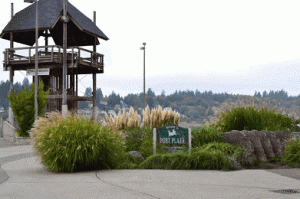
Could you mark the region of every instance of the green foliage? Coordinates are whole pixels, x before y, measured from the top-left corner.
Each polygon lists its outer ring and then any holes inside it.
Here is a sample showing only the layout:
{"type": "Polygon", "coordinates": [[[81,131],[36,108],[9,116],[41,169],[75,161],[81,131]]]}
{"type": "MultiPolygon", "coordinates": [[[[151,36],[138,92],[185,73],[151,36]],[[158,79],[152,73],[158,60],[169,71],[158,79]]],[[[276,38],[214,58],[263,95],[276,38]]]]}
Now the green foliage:
{"type": "Polygon", "coordinates": [[[219,135],[223,132],[218,131],[216,128],[207,126],[208,125],[204,125],[200,130],[200,131],[196,129],[197,128],[192,129],[192,134],[194,137],[194,139],[192,139],[192,144],[193,148],[196,147],[200,147],[212,142],[225,142],[223,138],[219,135]]]}
{"type": "Polygon", "coordinates": [[[59,123],[52,123],[47,130],[41,137],[37,138],[40,143],[37,147],[37,149],[42,155],[42,163],[47,167],[48,171],[59,172],[70,172],[91,170],[98,169],[113,169],[118,167],[119,163],[123,161],[125,156],[124,150],[125,150],[123,139],[98,123],[90,121],[88,118],[82,118],[79,120],[72,118],[68,118],[59,123]]]}
{"type": "Polygon", "coordinates": [[[145,136],[143,132],[145,129],[138,126],[139,127],[134,128],[132,127],[128,127],[124,129],[127,136],[125,140],[126,148],[126,152],[133,151],[138,151],[144,137],[145,136]]]}
{"type": "Polygon", "coordinates": [[[233,154],[239,147],[234,146],[228,143],[210,142],[212,143],[209,143],[201,147],[200,148],[200,149],[209,150],[213,149],[214,150],[220,150],[225,153],[229,155],[233,154]]]}
{"type": "Polygon", "coordinates": [[[227,112],[226,114],[222,113],[221,117],[216,122],[214,125],[219,130],[223,132],[229,132],[235,130],[241,131],[246,129],[247,130],[255,130],[259,131],[263,130],[272,131],[287,131],[288,128],[291,128],[294,123],[292,119],[287,116],[267,110],[268,109],[262,109],[259,111],[252,107],[245,108],[241,107],[237,107],[232,110],[227,112]]]}
{"type": "Polygon", "coordinates": [[[300,168],[300,138],[296,140],[291,140],[290,142],[285,149],[283,153],[283,156],[281,160],[283,163],[288,165],[294,168],[300,168]]]}
{"type": "MultiPolygon", "coordinates": [[[[27,131],[31,129],[34,122],[35,116],[34,97],[35,89],[34,84],[31,85],[31,89],[29,92],[27,87],[26,87],[21,91],[17,95],[13,92],[8,95],[8,100],[10,101],[12,109],[14,113],[14,115],[19,125],[19,131],[17,132],[17,136],[20,137],[29,137],[29,133],[27,131]]],[[[47,99],[50,91],[44,92],[44,84],[42,80],[38,89],[38,95],[37,99],[38,103],[38,116],[40,117],[44,117],[44,109],[48,101],[47,99]]]]}
{"type": "MultiPolygon", "coordinates": [[[[153,137],[148,137],[143,140],[141,145],[139,151],[142,155],[143,157],[148,158],[148,157],[153,155],[153,137]]],[[[167,149],[164,149],[161,144],[156,143],[156,153],[158,154],[162,153],[166,153],[167,151],[167,149]]]]}

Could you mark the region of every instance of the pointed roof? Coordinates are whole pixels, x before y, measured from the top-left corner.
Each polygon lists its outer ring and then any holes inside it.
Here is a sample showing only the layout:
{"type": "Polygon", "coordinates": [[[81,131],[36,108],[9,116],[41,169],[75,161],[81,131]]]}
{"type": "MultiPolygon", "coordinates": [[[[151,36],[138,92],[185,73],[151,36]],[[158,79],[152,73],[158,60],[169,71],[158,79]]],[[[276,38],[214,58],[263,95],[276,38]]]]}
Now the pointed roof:
{"type": "MultiPolygon", "coordinates": [[[[68,46],[84,46],[93,45],[95,36],[97,37],[97,46],[99,43],[98,38],[105,40],[110,40],[93,22],[70,3],[68,1],[67,6],[67,12],[69,19],[67,32],[68,36],[67,42],[68,46]]],[[[29,6],[15,14],[13,17],[3,30],[0,36],[3,39],[10,40],[10,33],[13,32],[13,38],[14,42],[22,43],[23,44],[32,46],[35,42],[35,33],[36,11],[36,3],[34,3],[29,6]]],[[[39,35],[40,37],[44,30],[50,30],[50,33],[56,45],[62,45],[63,23],[60,19],[63,14],[63,0],[39,0],[38,8],[39,30],[39,35]]]]}

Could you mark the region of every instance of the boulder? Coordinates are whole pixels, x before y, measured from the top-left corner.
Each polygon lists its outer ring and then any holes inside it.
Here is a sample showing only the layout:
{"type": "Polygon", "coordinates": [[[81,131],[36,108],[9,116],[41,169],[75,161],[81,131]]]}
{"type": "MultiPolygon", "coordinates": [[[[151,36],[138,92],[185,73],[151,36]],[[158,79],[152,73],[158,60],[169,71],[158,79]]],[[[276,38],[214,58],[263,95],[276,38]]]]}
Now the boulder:
{"type": "Polygon", "coordinates": [[[267,158],[271,157],[275,157],[275,153],[274,153],[272,145],[270,139],[266,134],[266,131],[260,131],[260,133],[257,131],[255,130],[251,131],[258,135],[259,139],[260,139],[262,146],[267,158]]]}
{"type": "Polygon", "coordinates": [[[231,166],[234,170],[240,170],[244,168],[242,167],[241,164],[240,165],[236,159],[229,156],[226,156],[226,158],[229,162],[231,166]]]}
{"type": "Polygon", "coordinates": [[[281,148],[283,152],[284,150],[287,146],[291,138],[292,134],[287,132],[279,131],[275,131],[276,137],[277,138],[280,140],[281,148]]]}
{"type": "Polygon", "coordinates": [[[274,155],[277,157],[282,157],[283,155],[282,147],[280,139],[278,138],[277,137],[275,132],[267,131],[263,131],[261,132],[265,132],[266,135],[269,139],[273,149],[274,155]]]}
{"type": "Polygon", "coordinates": [[[246,152],[245,162],[243,163],[247,163],[252,164],[254,160],[255,153],[254,152],[255,150],[253,145],[250,140],[249,136],[246,136],[245,133],[235,130],[234,130],[230,132],[226,132],[222,133],[223,136],[225,140],[224,141],[237,146],[241,145],[245,147],[246,149],[245,154],[246,152]]]}
{"type": "Polygon", "coordinates": [[[254,153],[258,159],[264,162],[268,161],[267,160],[267,158],[264,150],[262,146],[261,136],[260,138],[256,130],[254,133],[253,131],[249,131],[245,130],[243,132],[249,137],[252,144],[254,148],[254,153]]]}
{"type": "Polygon", "coordinates": [[[139,158],[144,159],[144,158],[140,152],[138,151],[130,151],[129,153],[135,157],[135,158],[139,158]]]}
{"type": "Polygon", "coordinates": [[[283,157],[283,152],[286,147],[291,139],[291,133],[280,131],[274,131],[276,132],[268,131],[255,131],[257,130],[249,131],[246,130],[240,131],[232,130],[234,131],[222,133],[224,137],[226,142],[235,145],[241,145],[245,147],[247,152],[246,153],[247,159],[246,157],[244,163],[252,163],[255,158],[263,161],[267,161],[267,158],[272,157],[283,157]],[[255,157],[251,159],[250,156],[255,156],[255,157]]]}

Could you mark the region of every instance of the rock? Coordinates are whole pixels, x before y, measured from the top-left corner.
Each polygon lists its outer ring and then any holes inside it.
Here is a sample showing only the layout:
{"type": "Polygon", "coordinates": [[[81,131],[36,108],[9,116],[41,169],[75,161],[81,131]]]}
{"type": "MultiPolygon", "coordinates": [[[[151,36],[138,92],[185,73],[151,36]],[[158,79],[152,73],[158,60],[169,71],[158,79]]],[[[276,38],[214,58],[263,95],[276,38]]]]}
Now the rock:
{"type": "Polygon", "coordinates": [[[242,163],[247,163],[252,164],[254,160],[253,156],[255,155],[254,152],[255,150],[252,143],[251,142],[249,137],[244,134],[246,133],[242,133],[239,131],[234,130],[230,132],[226,132],[222,133],[223,137],[224,137],[225,141],[229,143],[237,146],[241,145],[245,147],[246,149],[246,157],[248,157],[244,159],[247,159],[242,163]]]}
{"type": "Polygon", "coordinates": [[[283,156],[282,147],[281,143],[279,138],[276,137],[276,133],[274,132],[267,131],[263,131],[261,132],[265,132],[266,135],[269,139],[273,149],[274,155],[277,157],[281,157],[283,156]]]}
{"type": "Polygon", "coordinates": [[[226,158],[229,162],[231,166],[234,170],[240,170],[244,168],[240,165],[242,164],[239,164],[237,160],[229,156],[226,156],[226,158]]]}
{"type": "Polygon", "coordinates": [[[262,147],[266,156],[266,158],[272,157],[276,157],[275,156],[272,145],[270,139],[266,134],[266,131],[260,131],[260,134],[258,131],[254,130],[252,132],[258,136],[260,141],[262,145],[262,147]]]}
{"type": "Polygon", "coordinates": [[[251,142],[254,148],[254,153],[259,160],[266,162],[267,160],[267,158],[260,139],[261,137],[258,136],[257,132],[249,131],[245,130],[242,132],[246,133],[246,136],[249,136],[251,142]]]}
{"type": "Polygon", "coordinates": [[[240,131],[232,130],[234,131],[222,133],[226,142],[235,145],[243,145],[246,149],[246,155],[247,157],[243,163],[252,163],[255,158],[256,158],[265,162],[270,157],[283,157],[283,150],[285,149],[289,142],[291,134],[286,132],[278,131],[273,132],[269,131],[255,131],[257,130],[249,131],[246,130],[240,131]],[[254,159],[250,157],[254,155],[254,159]]]}
{"type": "Polygon", "coordinates": [[[130,151],[129,153],[135,157],[135,158],[139,158],[144,159],[144,158],[140,152],[138,151],[130,151]]]}

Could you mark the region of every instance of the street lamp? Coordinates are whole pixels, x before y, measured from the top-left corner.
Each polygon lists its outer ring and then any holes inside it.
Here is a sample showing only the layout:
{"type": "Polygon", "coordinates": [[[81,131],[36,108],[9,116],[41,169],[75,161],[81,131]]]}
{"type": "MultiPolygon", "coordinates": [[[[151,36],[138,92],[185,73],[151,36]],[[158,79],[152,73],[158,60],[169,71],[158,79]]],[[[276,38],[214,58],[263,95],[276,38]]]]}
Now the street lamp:
{"type": "Polygon", "coordinates": [[[146,43],[143,43],[144,47],[140,47],[140,50],[144,50],[144,110],[146,108],[145,105],[146,105],[145,100],[145,47],[146,43]]]}
{"type": "Polygon", "coordinates": [[[35,50],[36,48],[35,61],[35,121],[37,121],[38,115],[38,104],[37,100],[38,88],[38,0],[24,0],[24,2],[31,3],[36,2],[36,46],[35,50]]]}

